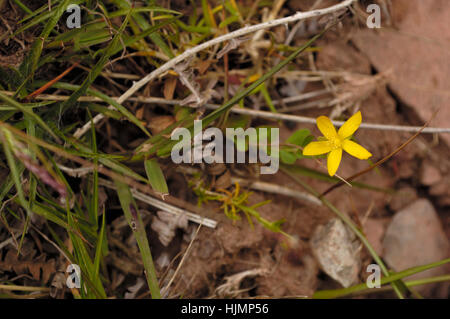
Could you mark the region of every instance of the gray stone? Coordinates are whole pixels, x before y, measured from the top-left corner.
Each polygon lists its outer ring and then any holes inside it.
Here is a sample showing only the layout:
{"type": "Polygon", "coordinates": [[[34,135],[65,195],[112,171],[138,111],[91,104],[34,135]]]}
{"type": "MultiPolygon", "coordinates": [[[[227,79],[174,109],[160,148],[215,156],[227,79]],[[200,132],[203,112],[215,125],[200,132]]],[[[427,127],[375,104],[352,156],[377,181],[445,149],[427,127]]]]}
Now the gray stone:
{"type": "Polygon", "coordinates": [[[321,225],[317,227],[310,241],[310,245],[313,253],[318,262],[320,267],[325,273],[345,287],[348,287],[357,282],[361,266],[359,247],[359,242],[355,241],[355,237],[352,232],[348,229],[340,219],[335,218],[325,225],[321,225]]]}
{"type": "MultiPolygon", "coordinates": [[[[444,232],[438,216],[432,204],[427,199],[419,199],[402,210],[396,213],[387,229],[383,242],[384,254],[384,258],[389,267],[396,271],[401,271],[413,267],[423,265],[442,260],[449,256],[449,242],[444,232]]],[[[445,265],[441,267],[430,269],[407,278],[410,279],[418,279],[441,275],[448,272],[448,267],[445,265]]],[[[416,286],[416,290],[425,295],[430,295],[435,285],[416,286]]]]}

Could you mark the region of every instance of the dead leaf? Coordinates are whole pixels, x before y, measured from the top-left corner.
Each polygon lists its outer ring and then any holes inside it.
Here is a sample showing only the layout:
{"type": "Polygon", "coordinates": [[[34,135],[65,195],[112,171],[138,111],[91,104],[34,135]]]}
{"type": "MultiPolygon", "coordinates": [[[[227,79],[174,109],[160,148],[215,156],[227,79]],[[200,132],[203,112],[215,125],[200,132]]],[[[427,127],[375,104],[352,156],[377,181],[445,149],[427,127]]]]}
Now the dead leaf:
{"type": "Polygon", "coordinates": [[[204,60],[206,61],[201,61],[197,63],[196,67],[200,75],[204,74],[208,69],[213,61],[211,60],[204,60]]]}
{"type": "Polygon", "coordinates": [[[136,112],[136,119],[137,117],[140,121],[141,120],[143,119],[144,111],[145,110],[144,107],[139,108],[136,112]]]}
{"type": "Polygon", "coordinates": [[[225,189],[229,188],[232,184],[231,179],[231,175],[229,170],[227,170],[224,174],[217,179],[214,187],[216,190],[221,189],[225,189]]]}
{"type": "Polygon", "coordinates": [[[176,86],[177,82],[177,78],[173,76],[169,76],[166,80],[164,84],[163,94],[164,94],[165,99],[170,100],[172,100],[173,99],[176,86]]]}
{"type": "Polygon", "coordinates": [[[9,250],[6,255],[3,262],[0,262],[0,270],[7,271],[12,271],[19,275],[26,274],[30,274],[32,278],[44,284],[48,282],[50,278],[56,271],[56,264],[55,259],[46,260],[46,255],[41,255],[37,258],[32,259],[33,254],[28,255],[25,257],[18,257],[15,251],[9,250]]]}
{"type": "Polygon", "coordinates": [[[160,116],[156,116],[151,118],[147,126],[151,131],[151,133],[155,135],[158,134],[168,127],[174,123],[175,123],[175,119],[173,116],[167,115],[164,115],[160,116]]]}

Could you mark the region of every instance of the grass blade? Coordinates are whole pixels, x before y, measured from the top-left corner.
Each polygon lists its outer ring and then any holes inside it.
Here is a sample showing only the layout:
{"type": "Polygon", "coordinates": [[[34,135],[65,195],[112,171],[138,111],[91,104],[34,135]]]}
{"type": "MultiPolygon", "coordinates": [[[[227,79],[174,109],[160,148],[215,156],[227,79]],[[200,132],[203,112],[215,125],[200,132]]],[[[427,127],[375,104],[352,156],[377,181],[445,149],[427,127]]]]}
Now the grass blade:
{"type": "MultiPolygon", "coordinates": [[[[418,267],[413,267],[397,273],[395,273],[381,279],[381,285],[387,284],[426,270],[437,267],[450,262],[450,258],[418,267]]],[[[342,297],[348,295],[368,289],[367,285],[365,283],[342,289],[328,290],[324,290],[315,292],[313,296],[314,299],[325,299],[342,297]]],[[[407,286],[409,285],[406,283],[404,284],[407,286]]]]}
{"type": "Polygon", "coordinates": [[[64,0],[53,10],[50,12],[49,19],[39,37],[37,37],[32,46],[31,51],[21,66],[21,68],[24,74],[25,80],[21,87],[23,87],[28,80],[33,77],[34,72],[37,68],[39,59],[41,55],[45,42],[53,29],[54,29],[60,18],[65,11],[71,0],[64,0]]]}
{"type": "Polygon", "coordinates": [[[150,184],[155,191],[160,193],[162,196],[165,195],[169,194],[168,188],[164,175],[160,166],[156,159],[150,159],[144,161],[145,168],[147,176],[149,180],[150,184]]]}
{"type": "Polygon", "coordinates": [[[143,261],[147,282],[153,299],[157,299],[161,298],[158,282],[150,249],[144,224],[138,210],[136,203],[135,203],[128,185],[127,185],[115,180],[115,182],[117,189],[117,193],[126,219],[128,223],[133,230],[143,261]]]}
{"type": "Polygon", "coordinates": [[[7,96],[0,92],[0,100],[2,100],[9,105],[19,110],[30,117],[52,136],[57,140],[59,140],[59,139],[56,135],[44,121],[28,107],[24,107],[23,105],[12,98],[7,96]]]}
{"type": "Polygon", "coordinates": [[[61,106],[61,111],[63,112],[77,101],[79,97],[85,94],[89,87],[100,74],[102,71],[109,58],[112,54],[119,42],[123,32],[128,23],[129,15],[128,15],[111,42],[109,44],[105,52],[96,64],[92,69],[88,76],[84,81],[80,87],[71,95],[69,99],[64,102],[61,106]]]}

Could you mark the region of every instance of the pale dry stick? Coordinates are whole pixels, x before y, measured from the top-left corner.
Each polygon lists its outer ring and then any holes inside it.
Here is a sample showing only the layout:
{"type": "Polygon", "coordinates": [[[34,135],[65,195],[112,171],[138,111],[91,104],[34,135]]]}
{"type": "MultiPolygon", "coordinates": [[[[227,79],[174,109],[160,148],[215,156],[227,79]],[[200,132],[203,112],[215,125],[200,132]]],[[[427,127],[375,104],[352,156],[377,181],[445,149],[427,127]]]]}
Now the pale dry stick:
{"type": "MultiPolygon", "coordinates": [[[[203,43],[185,51],[181,54],[172,59],[137,82],[134,82],[132,86],[125,92],[120,97],[117,101],[120,105],[132,96],[132,95],[149,82],[155,79],[159,76],[173,68],[179,63],[194,55],[199,52],[217,44],[261,30],[313,17],[316,17],[335,12],[350,6],[350,5],[357,0],[346,0],[338,4],[324,9],[314,10],[306,12],[297,12],[296,14],[286,17],[251,26],[245,27],[218,37],[203,43]]],[[[78,139],[90,130],[91,125],[97,125],[104,117],[103,113],[99,113],[90,121],[80,128],[74,133],[74,137],[78,139]]],[[[114,107],[110,105],[109,108],[113,109],[114,107]]]]}
{"type": "Polygon", "coordinates": [[[101,75],[105,77],[115,78],[119,79],[134,80],[140,79],[140,76],[132,74],[120,73],[105,71],[106,72],[101,72],[101,75]]]}
{"type": "MultiPolygon", "coordinates": [[[[238,183],[249,188],[260,191],[270,193],[278,194],[295,198],[313,203],[317,205],[322,205],[321,201],[315,197],[309,194],[305,193],[286,187],[271,183],[250,180],[246,179],[242,179],[237,177],[231,177],[231,183],[238,183]]],[[[176,169],[177,172],[193,175],[201,172],[198,168],[183,166],[178,166],[176,169]]]]}
{"type": "Polygon", "coordinates": [[[188,246],[185,253],[182,258],[179,264],[172,277],[166,286],[162,289],[161,294],[162,295],[164,296],[167,295],[169,289],[175,278],[188,255],[191,249],[193,243],[197,237],[198,234],[201,228],[202,224],[198,224],[200,225],[198,226],[195,234],[188,246]]]}
{"type": "MultiPolygon", "coordinates": [[[[289,46],[300,28],[301,27],[303,26],[304,22],[305,21],[298,21],[291,30],[288,34],[284,42],[285,47],[286,46],[289,46]]],[[[321,4],[323,0],[317,0],[310,9],[310,10],[314,10],[315,9],[321,4]]],[[[274,62],[274,65],[278,64],[280,62],[280,58],[277,57],[274,62]]]]}
{"type": "Polygon", "coordinates": [[[367,221],[370,215],[371,214],[374,207],[374,200],[372,200],[361,222],[362,226],[363,224],[364,226],[367,221]]]}
{"type": "MultiPolygon", "coordinates": [[[[0,16],[0,19],[6,27],[8,32],[7,31],[4,35],[0,36],[0,42],[10,34],[11,34],[10,38],[19,44],[20,44],[23,50],[26,50],[26,47],[23,41],[20,40],[16,37],[11,35],[15,34],[14,33],[12,29],[4,18],[0,16]]],[[[0,0],[0,7],[2,6],[0,0]]]]}
{"type": "Polygon", "coordinates": [[[242,186],[247,186],[252,189],[264,192],[287,196],[295,198],[315,204],[321,206],[322,204],[320,200],[313,196],[309,194],[305,193],[286,187],[271,183],[256,181],[251,181],[251,180],[232,177],[231,180],[233,183],[238,182],[242,186]]]}
{"type": "Polygon", "coordinates": [[[0,284],[0,289],[5,290],[21,291],[26,292],[36,292],[40,291],[45,292],[49,292],[50,290],[50,288],[46,287],[38,287],[28,286],[10,285],[0,284]]]}
{"type": "MultiPolygon", "coordinates": [[[[0,250],[7,246],[9,244],[15,244],[16,239],[21,235],[20,231],[19,233],[15,234],[13,238],[13,236],[4,241],[0,243],[0,250]]],[[[17,244],[16,247],[18,246],[17,244]]]]}
{"type": "MultiPolygon", "coordinates": [[[[199,216],[184,209],[179,208],[157,199],[142,193],[131,187],[130,186],[130,190],[133,197],[152,206],[160,209],[177,216],[184,215],[191,221],[210,228],[216,228],[217,222],[211,219],[199,216]]],[[[99,184],[112,189],[117,189],[113,183],[103,179],[99,178],[99,184]]]]}
{"type": "MultiPolygon", "coordinates": [[[[303,25],[304,21],[300,21],[296,23],[289,33],[285,40],[284,44],[285,46],[289,46],[294,37],[302,25],[303,25]]],[[[279,62],[279,58],[278,58],[274,61],[279,62]]],[[[275,64],[277,64],[276,62],[275,64]]]]}
{"type": "MultiPolygon", "coordinates": [[[[230,112],[273,120],[284,120],[299,123],[316,124],[316,118],[285,114],[233,107],[230,112]]],[[[415,126],[407,126],[370,123],[361,123],[360,128],[363,129],[371,129],[387,131],[412,132],[412,133],[417,132],[423,127],[415,126]]],[[[180,100],[167,100],[163,98],[155,97],[133,97],[128,99],[133,102],[136,102],[152,104],[180,105],[182,101],[180,100]]],[[[43,94],[35,97],[35,99],[61,101],[66,101],[69,97],[67,96],[43,94]]],[[[425,127],[421,133],[428,133],[432,134],[439,133],[450,133],[450,128],[425,127]]],[[[103,100],[96,97],[84,96],[79,98],[79,102],[103,102],[103,100]]],[[[222,106],[217,104],[207,103],[204,107],[214,110],[219,108],[222,106]]],[[[338,127],[342,126],[346,122],[332,120],[333,124],[338,127]]],[[[5,91],[0,91],[2,93],[9,95],[15,94],[13,92],[5,91]]],[[[112,97],[117,101],[119,97],[112,97]]]]}
{"type": "Polygon", "coordinates": [[[95,170],[95,166],[81,167],[77,168],[73,168],[67,167],[63,165],[59,164],[57,164],[58,168],[63,171],[67,173],[69,175],[73,177],[78,178],[82,177],[94,171],[95,170]]]}
{"type": "MultiPolygon", "coordinates": [[[[258,44],[257,44],[263,35],[264,33],[264,29],[263,29],[256,31],[251,40],[248,44],[248,51],[251,56],[256,60],[258,57],[258,44]]],[[[274,20],[278,14],[283,5],[285,1],[286,0],[276,0],[270,13],[267,17],[267,18],[263,20],[263,23],[266,22],[274,20]]]]}
{"type": "Polygon", "coordinates": [[[250,21],[253,17],[257,10],[259,6],[259,4],[261,0],[256,0],[255,2],[254,0],[247,15],[244,21],[244,23],[246,23],[250,21]]]}
{"type": "MultiPolygon", "coordinates": [[[[323,89],[288,97],[273,101],[273,105],[288,104],[298,102],[330,93],[327,89],[323,89]]],[[[160,103],[173,105],[176,104],[180,104],[184,101],[180,100],[166,100],[162,98],[154,97],[148,97],[138,96],[136,97],[131,97],[127,100],[132,102],[149,103],[160,103]],[[168,101],[169,103],[165,102],[168,101]]],[[[45,94],[41,94],[34,97],[35,100],[62,101],[66,101],[70,97],[65,95],[45,94]]],[[[83,96],[78,99],[79,102],[103,102],[102,98],[90,96],[83,96]]],[[[6,91],[0,91],[0,93],[4,94],[8,96],[13,96],[16,92],[6,91]]],[[[112,99],[117,101],[120,97],[111,97],[112,99]]],[[[14,110],[14,107],[9,107],[8,109],[14,110]]],[[[7,110],[4,107],[3,110],[7,110]]]]}
{"type": "MultiPolygon", "coordinates": [[[[233,112],[239,114],[247,115],[275,120],[283,120],[301,123],[316,124],[316,118],[313,118],[301,116],[287,114],[273,113],[273,112],[245,109],[233,107],[231,110],[233,112]]],[[[359,128],[366,129],[384,130],[391,131],[414,132],[418,132],[423,127],[411,126],[390,125],[386,124],[361,123],[359,128]]],[[[420,133],[450,133],[450,128],[439,128],[427,127],[420,133]]],[[[338,127],[342,126],[346,122],[342,121],[337,121],[333,120],[332,123],[338,127]]],[[[206,108],[213,109],[217,109],[219,106],[218,105],[206,104],[206,108]]]]}
{"type": "Polygon", "coordinates": [[[64,251],[54,242],[50,239],[35,226],[31,223],[31,227],[38,233],[47,241],[59,251],[62,255],[62,256],[66,258],[70,265],[72,262],[71,260],[64,251]]]}
{"type": "MultiPolygon", "coordinates": [[[[236,107],[231,108],[231,112],[239,114],[247,115],[274,120],[284,120],[299,123],[316,124],[316,118],[307,117],[287,114],[283,114],[257,110],[247,109],[236,107]]],[[[383,124],[367,123],[361,123],[359,128],[366,129],[370,129],[390,131],[413,132],[419,132],[423,127],[413,126],[407,126],[383,124]]],[[[180,104],[180,101],[176,100],[166,100],[162,98],[137,98],[133,101],[152,103],[158,103],[172,105],[180,104]]],[[[425,127],[421,133],[450,133],[450,128],[445,128],[425,127]]],[[[222,106],[215,104],[207,103],[204,107],[214,110],[219,108],[222,106]]],[[[344,121],[338,121],[333,120],[331,121],[335,126],[340,127],[346,122],[344,121]]]]}
{"type": "MultiPolygon", "coordinates": [[[[1,207],[0,208],[0,213],[1,213],[8,203],[14,200],[18,195],[17,192],[16,194],[12,196],[12,197],[7,200],[3,201],[3,203],[1,207]]],[[[26,183],[21,183],[24,184],[26,183]]]]}
{"type": "Polygon", "coordinates": [[[240,284],[246,277],[266,276],[269,274],[269,270],[265,268],[255,268],[257,269],[252,269],[244,271],[225,277],[225,283],[217,287],[216,288],[214,293],[217,297],[221,298],[230,296],[235,297],[240,293],[250,290],[252,288],[239,289],[240,284]]]}
{"type": "Polygon", "coordinates": [[[331,106],[336,104],[335,100],[333,100],[329,98],[322,98],[324,99],[315,100],[310,102],[304,103],[297,105],[291,106],[287,106],[277,109],[277,111],[281,113],[285,113],[295,111],[310,109],[312,108],[319,109],[331,106]]]}
{"type": "MultiPolygon", "coordinates": [[[[323,99],[316,100],[298,105],[291,106],[287,106],[277,109],[278,112],[282,113],[286,113],[296,111],[304,110],[314,108],[318,109],[325,108],[337,105],[343,103],[343,101],[338,99],[323,98],[323,99]]],[[[353,103],[345,103],[343,108],[347,108],[355,104],[353,103]]],[[[331,114],[330,117],[331,119],[331,114]]]]}
{"type": "MultiPolygon", "coordinates": [[[[283,5],[285,1],[286,0],[276,0],[276,1],[271,12],[267,18],[267,20],[262,22],[268,22],[274,20],[278,14],[279,11],[283,5]]],[[[258,41],[262,36],[264,33],[264,29],[261,29],[256,32],[255,33],[251,41],[254,42],[258,41]]]]}
{"type": "MultiPolygon", "coordinates": [[[[361,223],[362,229],[361,230],[365,233],[364,227],[369,217],[372,212],[375,205],[374,206],[374,201],[373,198],[367,210],[366,211],[365,216],[364,214],[362,221],[361,219],[361,223]]],[[[364,246],[362,242],[360,242],[360,243],[357,250],[356,249],[355,254],[359,252],[363,247],[364,246]]]]}
{"type": "Polygon", "coordinates": [[[328,90],[324,89],[322,90],[318,90],[301,94],[300,95],[292,96],[281,99],[281,103],[279,100],[272,101],[275,105],[280,104],[287,104],[297,102],[299,102],[310,98],[319,96],[330,93],[328,90]]]}

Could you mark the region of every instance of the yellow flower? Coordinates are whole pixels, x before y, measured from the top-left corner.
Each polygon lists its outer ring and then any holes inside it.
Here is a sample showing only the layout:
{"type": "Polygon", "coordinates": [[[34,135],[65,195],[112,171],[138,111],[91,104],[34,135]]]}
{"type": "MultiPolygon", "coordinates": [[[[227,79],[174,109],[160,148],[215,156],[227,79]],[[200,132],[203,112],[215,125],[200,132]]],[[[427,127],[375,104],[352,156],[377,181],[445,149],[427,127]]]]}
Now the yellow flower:
{"type": "Polygon", "coordinates": [[[303,149],[303,155],[310,156],[319,155],[329,153],[327,159],[327,166],[329,175],[331,176],[335,175],[340,163],[342,155],[342,150],[344,150],[351,155],[362,160],[367,159],[373,155],[363,147],[349,139],[359,127],[362,121],[361,111],[359,111],[348,119],[337,132],[330,119],[325,116],[321,116],[316,119],[317,126],[324,136],[324,140],[310,143],[303,149]]]}

